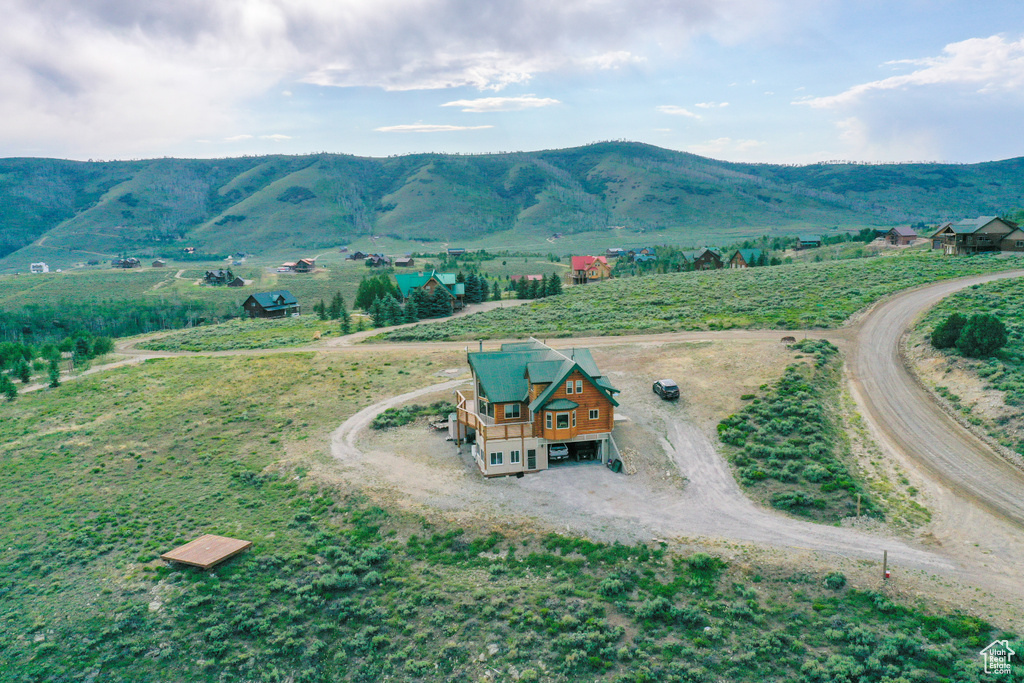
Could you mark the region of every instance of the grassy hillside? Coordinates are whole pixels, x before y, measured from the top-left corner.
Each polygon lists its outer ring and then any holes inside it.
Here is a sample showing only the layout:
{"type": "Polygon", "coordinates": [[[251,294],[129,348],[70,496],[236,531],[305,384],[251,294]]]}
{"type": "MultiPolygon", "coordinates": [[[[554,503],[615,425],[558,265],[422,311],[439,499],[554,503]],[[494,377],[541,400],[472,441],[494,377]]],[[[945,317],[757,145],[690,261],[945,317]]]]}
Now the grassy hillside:
{"type": "Polygon", "coordinates": [[[759,234],[863,227],[1001,213],[1024,207],[1024,159],[970,165],[817,165],[801,167],[733,164],[635,143],[602,143],[574,149],[472,156],[425,154],[381,159],[333,155],[202,160],[163,159],[127,162],[76,162],[29,159],[0,159],[0,268],[22,268],[29,257],[66,264],[104,254],[191,245],[210,253],[278,253],[288,248],[319,249],[350,243],[372,249],[372,236],[387,236],[409,252],[419,243],[434,251],[451,242],[464,246],[528,245],[559,253],[605,245],[658,241],[687,244],[716,243],[759,234]],[[13,259],[2,258],[30,244],[35,245],[13,259]],[[564,242],[550,239],[556,231],[568,237],[564,242]]]}
{"type": "Polygon", "coordinates": [[[428,325],[396,330],[382,335],[388,341],[482,339],[532,336],[559,337],[655,333],[683,330],[746,328],[804,329],[838,327],[854,312],[893,292],[936,280],[1021,267],[1021,261],[1014,257],[945,258],[932,253],[908,252],[901,255],[818,263],[810,262],[737,270],[700,271],[608,280],[604,282],[566,288],[565,293],[512,308],[499,309],[428,325]]]}
{"type": "Polygon", "coordinates": [[[369,384],[378,394],[429,383],[433,372],[459,362],[459,354],[427,361],[382,354],[363,363],[304,353],[268,357],[164,359],[77,380],[0,405],[0,597],[0,682],[29,681],[427,681],[518,680],[524,683],[718,681],[986,680],[977,652],[996,637],[1009,639],[1018,652],[1024,644],[973,615],[930,609],[927,595],[910,598],[879,588],[876,570],[849,563],[840,571],[772,566],[730,546],[728,560],[698,552],[675,554],[658,545],[625,546],[525,530],[520,519],[467,529],[405,511],[375,507],[368,494],[339,480],[326,451],[332,429],[370,400],[369,384]],[[208,572],[162,563],[157,555],[205,532],[253,540],[254,548],[208,572]]]}

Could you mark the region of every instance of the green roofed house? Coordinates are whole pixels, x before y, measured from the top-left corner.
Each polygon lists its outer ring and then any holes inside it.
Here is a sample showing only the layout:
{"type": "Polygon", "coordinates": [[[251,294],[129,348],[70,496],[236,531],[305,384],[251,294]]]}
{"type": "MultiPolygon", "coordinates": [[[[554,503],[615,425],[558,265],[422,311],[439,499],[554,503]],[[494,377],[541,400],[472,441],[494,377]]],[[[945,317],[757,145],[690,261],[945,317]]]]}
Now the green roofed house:
{"type": "Polygon", "coordinates": [[[817,248],[822,246],[823,242],[822,237],[816,234],[802,234],[798,236],[798,241],[797,248],[800,249],[817,248]]]}
{"type": "Polygon", "coordinates": [[[414,291],[419,289],[432,296],[437,288],[440,288],[451,296],[454,310],[459,310],[464,307],[465,291],[465,284],[457,281],[457,275],[449,273],[439,273],[433,270],[429,272],[405,273],[398,273],[394,276],[403,302],[408,300],[414,291]]]}
{"type": "Polygon", "coordinates": [[[752,249],[739,249],[733,254],[728,263],[730,268],[735,269],[752,267],[760,265],[764,265],[763,250],[751,248],[752,249]]]}
{"type": "Polygon", "coordinates": [[[300,307],[296,298],[288,290],[280,290],[271,292],[251,294],[242,305],[249,318],[277,318],[291,316],[298,316],[300,312],[300,307]]]}
{"type": "Polygon", "coordinates": [[[618,405],[614,397],[619,392],[598,369],[589,350],[584,348],[556,350],[532,338],[527,341],[501,344],[500,350],[472,352],[467,355],[474,387],[456,391],[457,405],[456,421],[450,425],[457,443],[471,442],[471,453],[481,472],[487,477],[517,475],[545,470],[553,460],[607,462],[618,459],[618,452],[612,437],[614,410],[618,405]]]}
{"type": "Polygon", "coordinates": [[[1000,251],[1017,251],[1024,250],[1024,235],[1015,223],[995,216],[984,216],[972,219],[966,219],[953,223],[945,223],[932,235],[933,245],[940,243],[946,255],[956,255],[1000,251]]]}

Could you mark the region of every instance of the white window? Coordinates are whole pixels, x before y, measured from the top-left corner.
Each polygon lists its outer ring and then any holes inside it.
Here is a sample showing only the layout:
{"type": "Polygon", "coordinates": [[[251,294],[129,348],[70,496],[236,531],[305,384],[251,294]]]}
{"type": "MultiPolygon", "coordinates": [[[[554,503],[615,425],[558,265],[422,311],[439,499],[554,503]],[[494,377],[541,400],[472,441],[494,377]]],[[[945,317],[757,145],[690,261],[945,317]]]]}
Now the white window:
{"type": "Polygon", "coordinates": [[[566,382],[566,394],[573,394],[573,384],[572,380],[570,380],[566,382]]]}
{"type": "Polygon", "coordinates": [[[599,419],[599,409],[590,409],[589,412],[589,419],[591,420],[595,420],[599,419]]]}
{"type": "Polygon", "coordinates": [[[575,428],[576,426],[576,412],[575,410],[571,412],[572,418],[572,427],[575,428]]]}
{"type": "Polygon", "coordinates": [[[575,390],[577,394],[581,394],[583,390],[583,381],[581,380],[576,380],[575,385],[575,390]]]}
{"type": "Polygon", "coordinates": [[[556,429],[565,429],[569,427],[569,413],[558,413],[556,416],[556,429]]]}
{"type": "Polygon", "coordinates": [[[512,450],[510,453],[510,464],[520,464],[520,451],[516,450],[512,450]]]}
{"type": "Polygon", "coordinates": [[[546,418],[545,422],[547,430],[552,428],[552,413],[548,412],[545,414],[546,418]]]}
{"type": "Polygon", "coordinates": [[[491,452],[490,455],[490,465],[503,465],[503,452],[491,452]]]}
{"type": "Polygon", "coordinates": [[[507,419],[516,418],[517,420],[520,416],[520,406],[517,402],[513,404],[506,404],[504,407],[504,417],[507,419]]]}

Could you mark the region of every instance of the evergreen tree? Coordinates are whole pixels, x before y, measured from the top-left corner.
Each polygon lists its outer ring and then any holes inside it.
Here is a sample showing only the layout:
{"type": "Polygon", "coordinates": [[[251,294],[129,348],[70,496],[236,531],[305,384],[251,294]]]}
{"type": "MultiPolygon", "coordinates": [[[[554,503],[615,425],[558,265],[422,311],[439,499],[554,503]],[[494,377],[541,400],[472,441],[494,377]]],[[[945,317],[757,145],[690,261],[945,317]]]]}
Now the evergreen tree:
{"type": "Polygon", "coordinates": [[[501,285],[499,281],[495,281],[492,285],[491,289],[492,293],[492,300],[496,301],[500,301],[502,298],[502,290],[501,285]]]}
{"type": "Polygon", "coordinates": [[[320,299],[319,303],[314,304],[314,311],[317,313],[319,320],[324,321],[328,319],[328,313],[327,308],[323,299],[320,299]]]}
{"type": "Polygon", "coordinates": [[[529,298],[528,282],[525,276],[521,276],[515,283],[516,299],[525,299],[529,298]]]}
{"type": "Polygon", "coordinates": [[[974,314],[966,323],[956,342],[956,346],[964,355],[972,357],[982,357],[990,355],[1006,344],[1008,338],[1005,326],[996,316],[985,314],[974,314]]]}
{"type": "Polygon", "coordinates": [[[50,384],[48,385],[51,387],[56,387],[60,386],[60,373],[59,364],[56,359],[51,359],[49,363],[48,374],[50,384]]]}
{"type": "Polygon", "coordinates": [[[374,300],[386,297],[389,294],[396,297],[400,295],[396,285],[391,281],[391,277],[386,274],[364,277],[358,287],[354,306],[367,312],[372,305],[374,300]]]}
{"type": "Polygon", "coordinates": [[[344,302],[340,292],[336,292],[332,298],[328,311],[329,319],[336,320],[341,318],[341,313],[344,308],[344,302]]]}
{"type": "Polygon", "coordinates": [[[426,292],[421,289],[417,289],[412,294],[409,300],[415,311],[419,319],[432,317],[431,302],[426,292]]]}
{"type": "Polygon", "coordinates": [[[4,394],[8,401],[13,401],[17,397],[18,391],[16,386],[6,374],[0,374],[0,393],[4,394]]]}
{"type": "Polygon", "coordinates": [[[481,276],[479,279],[480,293],[479,300],[482,302],[487,302],[490,298],[489,284],[486,278],[481,276]]]}
{"type": "Polygon", "coordinates": [[[385,317],[389,325],[396,325],[405,322],[401,305],[395,297],[390,294],[383,299],[383,306],[385,317]]]}
{"type": "Polygon", "coordinates": [[[349,334],[351,330],[351,316],[339,294],[338,299],[340,303],[340,310],[339,317],[340,321],[341,333],[345,335],[349,334]]]}
{"type": "Polygon", "coordinates": [[[387,313],[382,299],[375,299],[370,307],[369,314],[375,327],[384,327],[387,323],[387,313]]]}
{"type": "Polygon", "coordinates": [[[561,278],[558,273],[553,273],[548,283],[548,287],[547,296],[556,296],[562,294],[563,291],[561,278]]]}
{"type": "Polygon", "coordinates": [[[528,280],[527,289],[527,299],[534,299],[538,298],[538,281],[534,280],[528,280]]]}
{"type": "Polygon", "coordinates": [[[936,327],[931,336],[931,342],[934,348],[940,349],[951,348],[955,346],[967,321],[965,317],[958,313],[953,313],[936,327]]]}
{"type": "Polygon", "coordinates": [[[433,293],[431,310],[432,308],[433,317],[444,317],[452,315],[453,311],[452,300],[451,296],[442,288],[438,286],[433,293]]]}
{"type": "Polygon", "coordinates": [[[547,274],[542,274],[542,277],[539,283],[537,283],[536,296],[533,298],[544,298],[547,296],[548,282],[548,278],[547,274]]]}
{"type": "Polygon", "coordinates": [[[415,298],[410,297],[405,304],[403,314],[403,322],[408,323],[417,322],[419,319],[419,310],[415,298]]]}
{"type": "Polygon", "coordinates": [[[14,373],[24,384],[28,384],[31,378],[31,369],[28,362],[22,358],[15,366],[14,373]]]}
{"type": "Polygon", "coordinates": [[[465,298],[468,303],[479,303],[481,299],[480,294],[480,280],[475,273],[470,273],[465,280],[465,298]]]}

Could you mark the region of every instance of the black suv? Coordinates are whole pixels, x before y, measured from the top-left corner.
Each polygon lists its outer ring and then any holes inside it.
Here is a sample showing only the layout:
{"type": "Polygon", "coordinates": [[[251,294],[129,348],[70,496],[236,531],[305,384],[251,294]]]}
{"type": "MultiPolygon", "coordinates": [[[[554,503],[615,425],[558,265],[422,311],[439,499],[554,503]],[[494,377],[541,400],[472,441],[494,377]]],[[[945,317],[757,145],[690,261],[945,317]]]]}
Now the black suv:
{"type": "Polygon", "coordinates": [[[654,393],[660,396],[664,400],[678,399],[680,394],[678,386],[675,381],[668,379],[662,379],[657,381],[653,385],[653,389],[654,393]]]}

